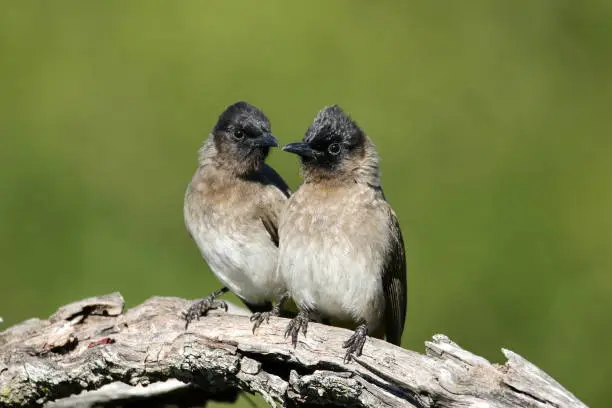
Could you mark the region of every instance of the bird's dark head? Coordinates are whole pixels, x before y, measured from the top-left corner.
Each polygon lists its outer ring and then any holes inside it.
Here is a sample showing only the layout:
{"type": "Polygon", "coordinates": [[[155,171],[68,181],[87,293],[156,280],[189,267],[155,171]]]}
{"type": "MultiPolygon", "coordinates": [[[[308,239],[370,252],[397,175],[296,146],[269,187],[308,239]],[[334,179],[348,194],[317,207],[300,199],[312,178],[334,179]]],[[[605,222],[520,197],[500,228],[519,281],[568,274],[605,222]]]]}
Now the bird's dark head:
{"type": "Polygon", "coordinates": [[[231,105],[220,115],[212,133],[216,154],[229,165],[234,166],[239,170],[246,172],[259,168],[263,163],[269,152],[270,147],[278,147],[278,141],[271,133],[271,127],[270,122],[263,112],[254,106],[244,101],[240,101],[231,105]]]}
{"type": "Polygon", "coordinates": [[[291,143],[283,147],[284,151],[296,154],[300,156],[305,179],[321,179],[356,180],[362,176],[363,170],[374,168],[376,174],[374,178],[378,178],[377,164],[378,158],[373,144],[353,119],[336,104],[322,109],[317,115],[305,134],[302,142],[291,143]]]}

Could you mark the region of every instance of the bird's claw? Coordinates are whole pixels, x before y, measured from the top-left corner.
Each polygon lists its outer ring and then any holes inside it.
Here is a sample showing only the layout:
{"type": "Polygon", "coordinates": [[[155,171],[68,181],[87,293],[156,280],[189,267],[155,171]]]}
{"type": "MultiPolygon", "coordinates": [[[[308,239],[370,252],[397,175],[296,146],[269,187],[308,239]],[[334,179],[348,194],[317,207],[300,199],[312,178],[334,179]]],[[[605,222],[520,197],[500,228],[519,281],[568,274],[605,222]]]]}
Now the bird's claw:
{"type": "Polygon", "coordinates": [[[367,338],[368,331],[366,325],[359,325],[355,330],[355,331],[348,340],[343,343],[343,348],[347,349],[346,353],[344,357],[344,363],[349,363],[354,356],[359,357],[362,353],[362,351],[367,338]]]}
{"type": "Polygon", "coordinates": [[[295,349],[297,344],[297,340],[300,329],[305,337],[307,333],[308,323],[310,319],[301,313],[294,318],[290,321],[286,329],[284,337],[286,338],[291,336],[291,342],[295,349]]]}
{"type": "Polygon", "coordinates": [[[270,317],[273,316],[278,316],[278,313],[274,313],[274,311],[269,311],[267,312],[257,312],[253,314],[250,318],[250,321],[255,323],[254,324],[252,330],[252,331],[254,335],[256,330],[264,321],[269,324],[270,317]]]}
{"type": "Polygon", "coordinates": [[[222,300],[216,300],[214,296],[208,296],[191,305],[187,310],[183,312],[182,316],[185,321],[185,330],[187,329],[189,324],[194,320],[199,320],[201,316],[205,316],[210,310],[223,309],[227,312],[228,306],[226,302],[222,300]]]}

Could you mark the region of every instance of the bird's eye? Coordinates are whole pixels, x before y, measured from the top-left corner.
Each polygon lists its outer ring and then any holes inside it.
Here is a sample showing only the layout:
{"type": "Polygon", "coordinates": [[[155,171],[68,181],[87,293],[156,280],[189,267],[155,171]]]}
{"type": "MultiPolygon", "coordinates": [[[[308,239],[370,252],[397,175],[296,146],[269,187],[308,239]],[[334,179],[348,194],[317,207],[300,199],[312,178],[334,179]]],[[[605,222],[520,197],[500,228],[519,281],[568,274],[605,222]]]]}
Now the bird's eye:
{"type": "Polygon", "coordinates": [[[328,152],[333,155],[337,155],[341,151],[341,147],[339,143],[333,143],[328,146],[328,152]]]}
{"type": "Polygon", "coordinates": [[[238,139],[239,140],[243,139],[245,136],[245,135],[244,131],[240,129],[235,129],[233,133],[234,138],[238,139]]]}

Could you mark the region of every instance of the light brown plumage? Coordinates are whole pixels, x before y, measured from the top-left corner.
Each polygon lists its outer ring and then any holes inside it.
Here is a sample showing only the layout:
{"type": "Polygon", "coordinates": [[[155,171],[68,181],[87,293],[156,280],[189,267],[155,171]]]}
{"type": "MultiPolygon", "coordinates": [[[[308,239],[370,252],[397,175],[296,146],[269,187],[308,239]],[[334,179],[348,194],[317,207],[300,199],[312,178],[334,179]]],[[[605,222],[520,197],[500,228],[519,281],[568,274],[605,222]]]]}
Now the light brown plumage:
{"type": "Polygon", "coordinates": [[[279,216],[290,194],[289,189],[281,177],[270,167],[263,163],[270,147],[277,145],[276,139],[270,135],[270,123],[263,113],[251,105],[241,102],[231,106],[221,115],[215,128],[199,151],[199,164],[186,191],[184,205],[185,225],[210,268],[225,287],[193,305],[186,315],[187,322],[204,314],[209,308],[223,307],[223,303],[215,300],[216,295],[228,289],[237,295],[253,312],[270,312],[285,292],[283,281],[279,278],[276,269],[278,250],[278,224],[279,216]]]}
{"type": "Polygon", "coordinates": [[[406,311],[406,269],[403,240],[396,215],[386,201],[379,181],[378,158],[374,144],[339,107],[333,106],[320,112],[306,134],[304,141],[285,146],[284,150],[301,155],[304,182],[290,199],[281,217],[279,228],[280,245],[279,268],[291,295],[300,309],[302,315],[293,321],[288,330],[295,343],[301,325],[310,320],[328,321],[332,324],[356,329],[356,334],[347,341],[347,359],[351,353],[359,354],[365,340],[364,332],[400,345],[406,311]]]}

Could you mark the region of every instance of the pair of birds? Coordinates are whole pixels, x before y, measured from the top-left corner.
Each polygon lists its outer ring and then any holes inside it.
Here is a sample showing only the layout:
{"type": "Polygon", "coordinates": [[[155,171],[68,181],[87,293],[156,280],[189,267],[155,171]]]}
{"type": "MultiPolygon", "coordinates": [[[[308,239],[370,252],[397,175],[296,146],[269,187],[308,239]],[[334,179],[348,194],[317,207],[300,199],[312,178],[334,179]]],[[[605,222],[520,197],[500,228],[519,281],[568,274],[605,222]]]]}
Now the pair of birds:
{"type": "Polygon", "coordinates": [[[292,316],[284,337],[290,336],[295,348],[300,330],[306,335],[309,320],[354,329],[354,333],[344,344],[346,361],[361,354],[368,334],[399,346],[404,326],[407,292],[404,244],[397,217],[385,199],[379,178],[378,155],[372,141],[338,105],[327,107],[318,113],[301,142],[287,144],[281,149],[300,156],[303,183],[293,195],[280,175],[264,163],[270,148],[280,146],[272,134],[270,122],[261,110],[245,102],[237,102],[225,110],[199,151],[199,165],[185,194],[184,213],[186,226],[210,268],[225,286],[191,306],[183,315],[187,325],[212,309],[227,308],[227,303],[215,298],[228,291],[235,293],[252,311],[253,331],[272,316],[292,316]],[[298,308],[297,315],[287,303],[290,298],[298,308]]]}

